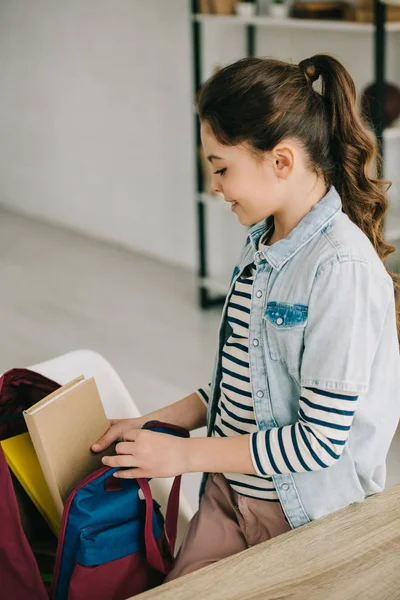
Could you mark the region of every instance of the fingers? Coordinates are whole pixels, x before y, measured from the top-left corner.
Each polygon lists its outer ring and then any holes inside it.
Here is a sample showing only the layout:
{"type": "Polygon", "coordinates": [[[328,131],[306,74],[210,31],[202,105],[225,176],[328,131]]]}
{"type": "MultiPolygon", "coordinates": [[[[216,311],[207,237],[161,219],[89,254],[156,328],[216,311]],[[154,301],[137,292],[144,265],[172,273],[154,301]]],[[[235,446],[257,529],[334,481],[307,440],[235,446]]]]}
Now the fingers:
{"type": "Polygon", "coordinates": [[[123,433],[122,439],[125,441],[129,441],[131,442],[136,441],[138,437],[143,435],[143,430],[130,428],[132,429],[125,430],[123,433]]]}
{"type": "Polygon", "coordinates": [[[94,452],[100,452],[105,449],[113,443],[121,438],[123,429],[121,424],[116,424],[111,426],[103,436],[95,443],[91,447],[94,452]]]}
{"type": "Polygon", "coordinates": [[[114,477],[124,479],[132,479],[141,478],[145,477],[144,472],[139,468],[133,468],[131,469],[125,469],[121,471],[114,473],[114,477]]]}
{"type": "Polygon", "coordinates": [[[106,433],[96,442],[91,447],[94,452],[101,452],[114,442],[123,439],[134,441],[136,438],[140,430],[133,427],[136,422],[136,419],[124,419],[120,420],[110,420],[110,427],[106,433]]]}
{"type": "Polygon", "coordinates": [[[108,456],[101,458],[104,465],[114,468],[122,467],[125,470],[114,473],[114,477],[127,479],[134,478],[143,477],[142,470],[137,467],[137,459],[133,455],[135,442],[121,442],[116,445],[115,449],[118,455],[112,456],[108,456]]]}
{"type": "Polygon", "coordinates": [[[134,442],[128,442],[124,441],[126,442],[120,442],[115,446],[115,450],[117,454],[131,454],[131,456],[134,452],[134,442]]]}
{"type": "Polygon", "coordinates": [[[103,464],[110,467],[136,467],[135,461],[134,457],[130,454],[131,455],[125,455],[107,456],[102,458],[103,464]]]}

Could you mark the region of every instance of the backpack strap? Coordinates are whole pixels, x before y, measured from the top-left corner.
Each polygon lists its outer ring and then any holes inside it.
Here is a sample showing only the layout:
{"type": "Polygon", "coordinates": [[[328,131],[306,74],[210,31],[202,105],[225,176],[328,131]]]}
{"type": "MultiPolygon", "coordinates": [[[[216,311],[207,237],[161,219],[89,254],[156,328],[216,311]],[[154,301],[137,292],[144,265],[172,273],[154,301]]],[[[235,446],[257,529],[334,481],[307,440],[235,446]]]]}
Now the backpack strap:
{"type": "MultiPolygon", "coordinates": [[[[154,537],[152,524],[153,506],[153,500],[151,490],[147,479],[138,478],[137,482],[144,495],[146,505],[145,520],[145,540],[147,561],[151,566],[154,569],[166,575],[168,572],[168,567],[154,537]]],[[[176,497],[176,491],[174,496],[171,491],[168,503],[169,508],[172,499],[173,502],[176,497]]],[[[167,541],[172,558],[173,556],[173,550],[167,535],[167,541]]],[[[175,538],[176,536],[176,523],[175,525],[175,538]]],[[[172,533],[174,533],[174,529],[172,526],[172,533]]]]}
{"type": "MultiPolygon", "coordinates": [[[[137,481],[144,495],[146,502],[146,511],[145,534],[146,549],[148,561],[154,568],[167,575],[168,570],[159,548],[154,538],[152,527],[152,516],[153,508],[152,495],[148,480],[139,478],[137,481]]],[[[173,559],[177,533],[177,529],[179,510],[180,489],[181,483],[181,475],[175,477],[168,499],[165,522],[165,532],[170,553],[173,559]]],[[[180,437],[189,437],[190,433],[184,428],[171,424],[158,421],[148,421],[143,425],[143,429],[147,429],[173,435],[180,437]]]]}
{"type": "Polygon", "coordinates": [[[165,525],[165,530],[171,553],[171,556],[174,557],[175,546],[177,534],[177,528],[179,512],[180,491],[181,483],[181,475],[175,477],[170,493],[167,506],[165,525]]]}

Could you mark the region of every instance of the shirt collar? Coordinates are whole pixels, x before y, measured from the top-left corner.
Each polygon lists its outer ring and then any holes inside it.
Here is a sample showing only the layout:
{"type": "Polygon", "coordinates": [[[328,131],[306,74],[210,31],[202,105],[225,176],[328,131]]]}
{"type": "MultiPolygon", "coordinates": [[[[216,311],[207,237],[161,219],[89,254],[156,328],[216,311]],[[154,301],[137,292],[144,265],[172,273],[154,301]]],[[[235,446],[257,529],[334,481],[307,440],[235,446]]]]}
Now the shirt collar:
{"type": "MultiPolygon", "coordinates": [[[[335,188],[332,186],[325,196],[321,199],[290,233],[287,237],[260,251],[260,252],[275,270],[280,270],[285,263],[293,256],[316,235],[322,231],[342,208],[342,203],[339,195],[335,188]]],[[[255,252],[258,250],[258,243],[262,235],[270,224],[271,217],[251,227],[248,233],[248,237],[255,252]]]]}

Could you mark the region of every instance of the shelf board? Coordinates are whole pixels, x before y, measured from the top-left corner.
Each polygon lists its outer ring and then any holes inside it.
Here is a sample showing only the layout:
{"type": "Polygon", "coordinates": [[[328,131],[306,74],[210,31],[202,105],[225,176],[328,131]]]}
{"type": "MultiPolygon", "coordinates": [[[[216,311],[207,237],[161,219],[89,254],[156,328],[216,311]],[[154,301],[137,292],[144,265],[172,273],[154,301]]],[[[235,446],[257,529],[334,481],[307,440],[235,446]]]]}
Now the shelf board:
{"type": "MultiPolygon", "coordinates": [[[[278,29],[297,29],[327,31],[345,32],[371,33],[376,29],[373,23],[361,23],[348,21],[315,19],[285,18],[281,19],[273,18],[266,16],[256,16],[247,18],[231,15],[195,14],[193,16],[194,20],[200,23],[208,23],[212,22],[224,25],[253,25],[263,27],[272,27],[278,29]]],[[[400,22],[390,22],[386,24],[386,31],[391,32],[400,32],[400,22]]]]}

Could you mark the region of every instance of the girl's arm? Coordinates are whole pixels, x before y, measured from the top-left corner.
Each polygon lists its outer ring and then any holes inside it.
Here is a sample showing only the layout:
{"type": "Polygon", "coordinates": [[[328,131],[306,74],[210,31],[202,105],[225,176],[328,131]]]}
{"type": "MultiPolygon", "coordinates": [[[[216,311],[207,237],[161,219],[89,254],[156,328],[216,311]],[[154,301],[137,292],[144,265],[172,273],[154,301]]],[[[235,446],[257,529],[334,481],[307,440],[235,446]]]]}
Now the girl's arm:
{"type": "Polygon", "coordinates": [[[332,465],[340,456],[346,442],[353,418],[357,396],[303,389],[298,416],[298,421],[294,424],[257,432],[226,437],[190,438],[185,439],[141,429],[131,429],[125,432],[123,441],[116,446],[117,456],[103,458],[103,463],[109,466],[128,468],[115,475],[123,478],[148,477],[169,477],[188,472],[205,472],[240,473],[264,475],[317,470],[332,465]],[[316,410],[321,412],[320,418],[315,417],[316,410]]]}
{"type": "Polygon", "coordinates": [[[182,440],[186,445],[186,463],[184,472],[198,472],[233,473],[256,474],[256,471],[253,465],[249,446],[250,434],[246,434],[223,438],[216,437],[206,438],[194,438],[182,440]]]}
{"type": "Polygon", "coordinates": [[[298,421],[294,424],[237,436],[207,439],[197,438],[185,441],[188,448],[187,457],[187,471],[224,472],[254,474],[262,476],[295,472],[313,471],[331,466],[339,459],[348,438],[352,423],[358,398],[356,394],[352,393],[326,391],[313,388],[303,388],[299,404],[298,421]]]}

